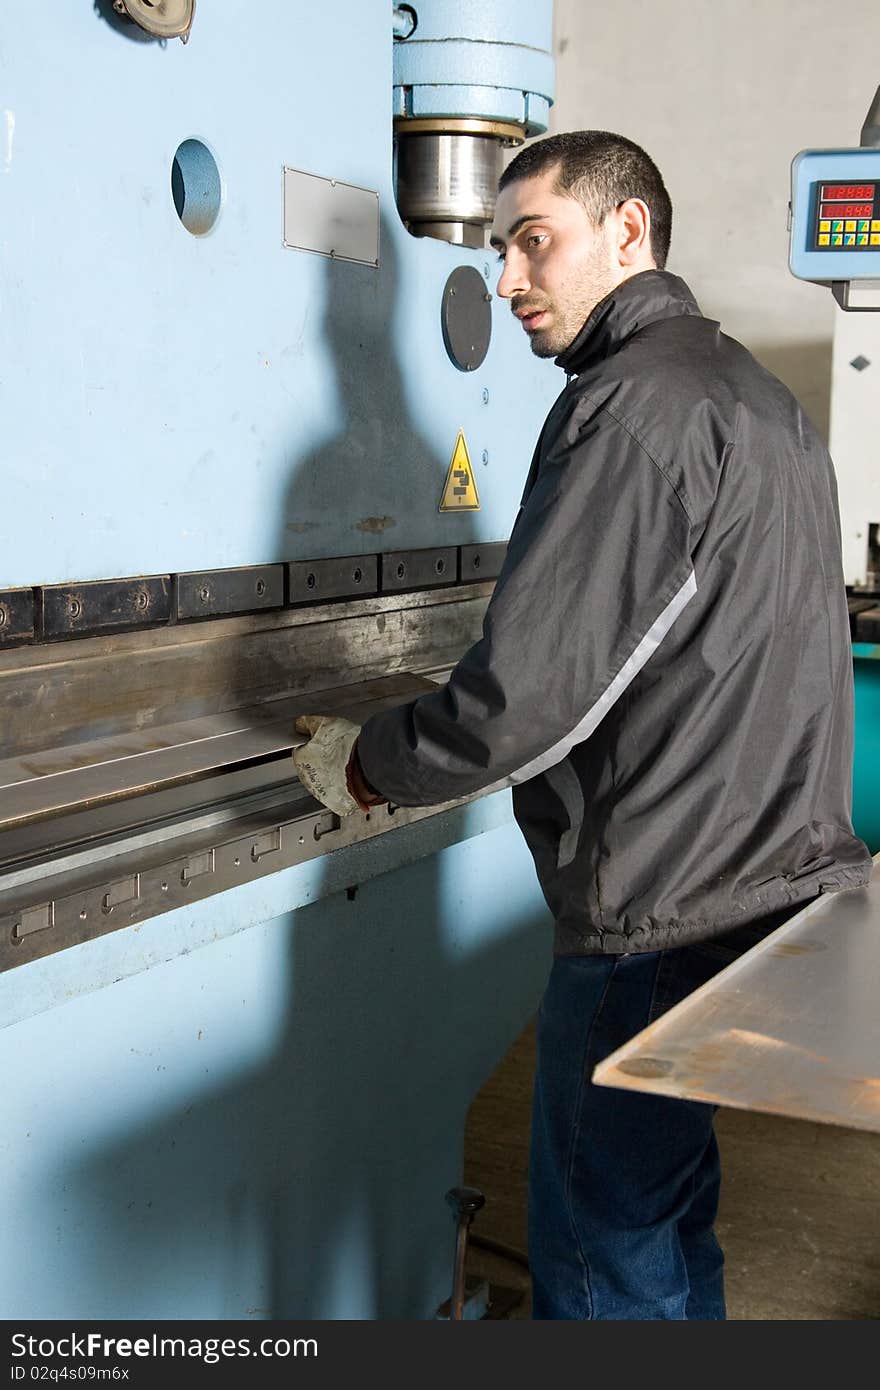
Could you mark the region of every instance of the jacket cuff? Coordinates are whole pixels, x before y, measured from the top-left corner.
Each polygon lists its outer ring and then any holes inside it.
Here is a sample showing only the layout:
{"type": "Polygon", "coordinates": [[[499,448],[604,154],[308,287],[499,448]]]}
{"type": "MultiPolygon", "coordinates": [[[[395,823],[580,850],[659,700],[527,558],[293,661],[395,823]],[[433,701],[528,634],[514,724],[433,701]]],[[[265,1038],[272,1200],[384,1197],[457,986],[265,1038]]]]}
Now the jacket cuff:
{"type": "Polygon", "coordinates": [[[387,799],[374,789],[367,780],[363,772],[358,755],[358,745],[357,739],[353,745],[346,768],[346,781],[347,789],[362,811],[368,811],[374,806],[385,803],[387,799]]]}

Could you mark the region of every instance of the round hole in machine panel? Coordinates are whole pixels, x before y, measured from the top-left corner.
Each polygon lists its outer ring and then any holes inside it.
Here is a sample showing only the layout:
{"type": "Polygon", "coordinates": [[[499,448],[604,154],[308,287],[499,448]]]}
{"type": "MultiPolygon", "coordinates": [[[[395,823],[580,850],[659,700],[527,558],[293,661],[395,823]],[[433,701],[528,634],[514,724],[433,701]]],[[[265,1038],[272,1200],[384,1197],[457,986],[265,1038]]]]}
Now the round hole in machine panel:
{"type": "Polygon", "coordinates": [[[221,209],[223,193],[221,176],[216,160],[206,145],[198,139],[190,138],[181,143],[174,156],[171,173],[171,192],[176,212],[186,230],[195,236],[205,235],[214,227],[221,209]]]}

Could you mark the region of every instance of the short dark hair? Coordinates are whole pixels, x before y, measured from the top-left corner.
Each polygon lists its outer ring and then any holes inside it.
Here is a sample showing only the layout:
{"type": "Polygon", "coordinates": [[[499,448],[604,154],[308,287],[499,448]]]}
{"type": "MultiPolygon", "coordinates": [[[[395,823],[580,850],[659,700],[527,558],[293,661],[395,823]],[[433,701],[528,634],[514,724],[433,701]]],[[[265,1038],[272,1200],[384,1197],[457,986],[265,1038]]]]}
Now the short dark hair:
{"type": "Polygon", "coordinates": [[[625,137],[607,131],[585,130],[553,135],[525,146],[504,169],[499,180],[499,191],[512,182],[538,176],[555,166],[559,167],[557,191],[581,202],[596,225],[600,225],[607,214],[629,198],[638,198],[647,205],[651,216],[651,249],[657,268],[664,268],[671,238],[672,205],[661,175],[655,164],[643,149],[625,137]]]}

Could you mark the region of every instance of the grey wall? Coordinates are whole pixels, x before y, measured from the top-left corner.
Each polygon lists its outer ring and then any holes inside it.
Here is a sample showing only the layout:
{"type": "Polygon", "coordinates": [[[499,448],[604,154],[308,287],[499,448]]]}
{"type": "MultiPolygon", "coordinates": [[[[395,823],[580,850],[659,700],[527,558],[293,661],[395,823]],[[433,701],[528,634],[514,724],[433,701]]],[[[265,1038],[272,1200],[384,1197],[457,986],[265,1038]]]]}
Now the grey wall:
{"type": "Polygon", "coordinates": [[[801,148],[857,145],[864,116],[880,79],[880,4],[875,0],[851,0],[843,7],[820,0],[631,0],[620,6],[589,0],[555,0],[556,103],[551,113],[551,131],[592,127],[619,131],[643,145],[660,166],[674,203],[675,217],[669,269],[687,278],[703,307],[793,389],[817,425],[827,433],[834,306],[829,291],[795,280],[788,271],[786,222],[791,159],[801,148]]]}

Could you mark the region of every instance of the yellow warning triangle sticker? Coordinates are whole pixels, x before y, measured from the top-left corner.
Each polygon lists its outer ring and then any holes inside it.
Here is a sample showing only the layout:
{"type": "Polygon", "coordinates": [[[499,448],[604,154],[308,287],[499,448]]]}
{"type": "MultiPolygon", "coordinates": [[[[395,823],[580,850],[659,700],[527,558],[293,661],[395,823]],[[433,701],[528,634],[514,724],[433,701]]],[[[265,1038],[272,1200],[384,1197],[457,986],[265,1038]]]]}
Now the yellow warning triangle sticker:
{"type": "Polygon", "coordinates": [[[459,429],[457,438],[448,471],[439,507],[440,512],[467,510],[480,510],[480,504],[470,459],[463,431],[459,429]]]}

